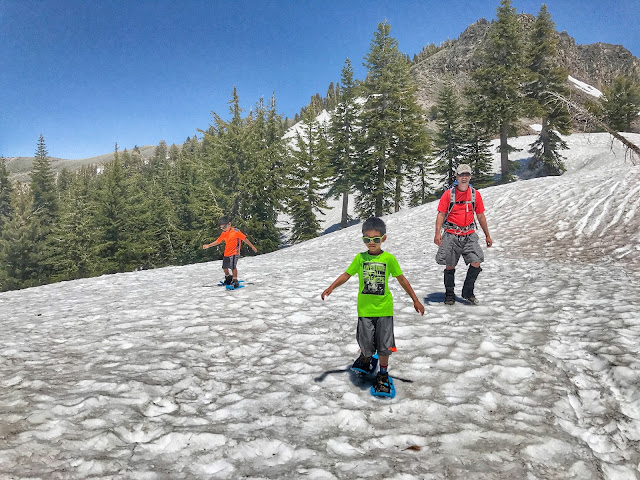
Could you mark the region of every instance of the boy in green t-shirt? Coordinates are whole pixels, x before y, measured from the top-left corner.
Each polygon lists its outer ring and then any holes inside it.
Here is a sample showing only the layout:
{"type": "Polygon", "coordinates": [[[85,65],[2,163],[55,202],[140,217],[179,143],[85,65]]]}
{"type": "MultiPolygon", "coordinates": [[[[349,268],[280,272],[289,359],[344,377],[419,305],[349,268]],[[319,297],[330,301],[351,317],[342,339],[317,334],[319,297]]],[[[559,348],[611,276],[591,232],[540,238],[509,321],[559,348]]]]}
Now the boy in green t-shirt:
{"type": "Polygon", "coordinates": [[[358,254],[346,271],[335,280],[320,296],[324,300],[334,289],[343,284],[353,275],[358,274],[359,278],[357,340],[362,352],[353,365],[353,369],[373,374],[376,365],[372,363],[372,356],[378,351],[380,369],[372,393],[382,396],[393,396],[392,380],[388,377],[388,363],[391,352],[396,350],[393,329],[393,299],[388,287],[388,277],[394,276],[413,301],[415,310],[424,316],[424,307],[413,290],[409,282],[403,274],[396,259],[392,254],[382,251],[381,245],[387,239],[385,222],[379,218],[373,217],[366,220],[362,225],[363,240],[369,251],[358,254]]]}

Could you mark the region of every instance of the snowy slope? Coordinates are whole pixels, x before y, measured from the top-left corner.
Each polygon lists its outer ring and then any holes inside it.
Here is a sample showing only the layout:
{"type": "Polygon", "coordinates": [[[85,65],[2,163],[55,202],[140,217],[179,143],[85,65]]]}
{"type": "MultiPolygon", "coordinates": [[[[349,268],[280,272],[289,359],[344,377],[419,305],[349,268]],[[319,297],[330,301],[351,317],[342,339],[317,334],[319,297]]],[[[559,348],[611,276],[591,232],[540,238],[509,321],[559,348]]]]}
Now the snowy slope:
{"type": "MultiPolygon", "coordinates": [[[[0,294],[0,322],[3,344],[0,354],[0,478],[237,479],[353,479],[357,478],[426,479],[640,479],[640,275],[639,246],[640,168],[625,160],[625,152],[602,135],[570,137],[569,171],[560,177],[529,180],[483,190],[494,246],[488,250],[476,290],[481,306],[443,306],[442,268],[434,263],[433,228],[436,204],[432,203],[386,217],[389,239],[384,248],[396,255],[407,278],[427,305],[424,318],[414,312],[409,298],[393,280],[397,351],[391,358],[390,372],[396,379],[397,397],[392,400],[373,399],[362,381],[344,370],[356,358],[355,325],[356,279],[352,279],[322,302],[320,294],[362,249],[358,225],[271,254],[241,259],[239,267],[248,287],[232,293],[212,285],[221,278],[220,262],[107,276],[0,294]]],[[[461,264],[457,271],[458,293],[466,270],[461,264]]]]}

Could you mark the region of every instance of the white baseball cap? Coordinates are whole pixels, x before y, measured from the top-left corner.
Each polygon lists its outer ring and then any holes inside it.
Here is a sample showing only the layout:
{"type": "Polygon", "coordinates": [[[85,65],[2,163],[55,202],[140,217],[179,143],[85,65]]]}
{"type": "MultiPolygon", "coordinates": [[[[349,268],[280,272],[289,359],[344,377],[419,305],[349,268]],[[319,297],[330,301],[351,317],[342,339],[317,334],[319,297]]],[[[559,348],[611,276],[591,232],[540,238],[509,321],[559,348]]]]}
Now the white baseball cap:
{"type": "Polygon", "coordinates": [[[457,176],[463,173],[467,173],[471,174],[472,172],[470,165],[466,164],[459,164],[456,171],[457,176]]]}

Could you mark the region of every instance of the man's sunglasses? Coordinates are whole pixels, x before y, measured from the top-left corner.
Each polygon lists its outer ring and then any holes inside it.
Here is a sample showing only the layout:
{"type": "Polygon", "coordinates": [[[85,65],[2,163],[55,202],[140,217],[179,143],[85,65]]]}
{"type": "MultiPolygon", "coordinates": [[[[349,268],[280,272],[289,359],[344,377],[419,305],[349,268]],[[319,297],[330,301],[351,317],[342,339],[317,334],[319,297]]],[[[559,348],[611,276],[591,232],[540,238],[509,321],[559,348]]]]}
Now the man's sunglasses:
{"type": "Polygon", "coordinates": [[[363,236],[362,239],[365,244],[371,243],[372,242],[376,244],[380,244],[382,240],[383,237],[369,237],[363,236]]]}
{"type": "Polygon", "coordinates": [[[220,225],[221,230],[222,229],[225,229],[228,225],[220,225]]]}
{"type": "Polygon", "coordinates": [[[464,172],[456,175],[460,176],[471,176],[471,173],[466,172],[464,172]]]}

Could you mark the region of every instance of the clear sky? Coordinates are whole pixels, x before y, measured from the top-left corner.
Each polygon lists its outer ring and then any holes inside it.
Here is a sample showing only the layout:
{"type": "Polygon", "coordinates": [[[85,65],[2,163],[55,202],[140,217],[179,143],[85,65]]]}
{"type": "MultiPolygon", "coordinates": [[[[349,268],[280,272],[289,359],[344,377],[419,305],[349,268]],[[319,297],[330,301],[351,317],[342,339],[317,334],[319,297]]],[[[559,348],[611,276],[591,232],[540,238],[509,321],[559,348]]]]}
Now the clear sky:
{"type": "MultiPolygon", "coordinates": [[[[173,0],[76,0],[0,0],[0,156],[33,156],[39,135],[43,133],[50,156],[70,159],[85,158],[111,152],[116,141],[122,149],[165,142],[178,144],[210,124],[212,110],[228,119],[228,105],[234,85],[238,88],[242,108],[247,111],[263,97],[268,101],[275,90],[278,113],[292,118],[315,92],[324,96],[331,81],[338,83],[345,58],[350,57],[357,78],[364,78],[363,60],[379,22],[387,20],[402,52],[412,56],[426,45],[458,37],[468,25],[483,17],[493,20],[500,0],[382,0],[286,0],[173,0]]],[[[547,0],[547,6],[559,31],[566,30],[580,44],[599,42],[625,45],[635,56],[640,56],[640,0],[547,0]]],[[[517,13],[538,14],[542,1],[513,0],[517,13]]]]}

